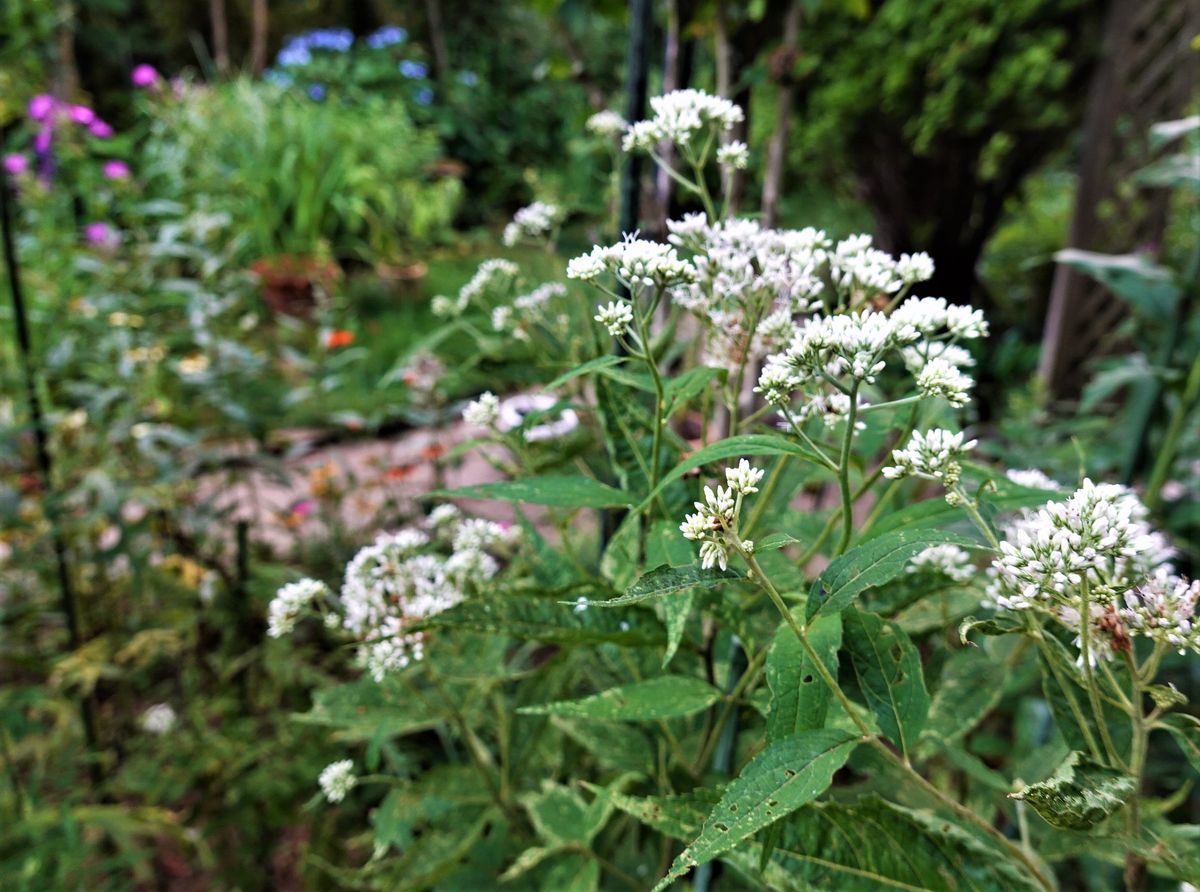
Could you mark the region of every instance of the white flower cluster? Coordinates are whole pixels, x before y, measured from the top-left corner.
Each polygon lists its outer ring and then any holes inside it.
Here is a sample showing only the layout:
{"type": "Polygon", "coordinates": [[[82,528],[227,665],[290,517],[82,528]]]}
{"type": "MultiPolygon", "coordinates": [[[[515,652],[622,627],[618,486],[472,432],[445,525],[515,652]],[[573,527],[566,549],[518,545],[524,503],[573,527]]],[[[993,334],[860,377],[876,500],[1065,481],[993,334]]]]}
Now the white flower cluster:
{"type": "Polygon", "coordinates": [[[1161,641],[1180,649],[1200,650],[1196,613],[1200,584],[1175,577],[1168,562],[1173,552],[1165,538],[1149,526],[1147,509],[1129,489],[1115,484],[1096,484],[1088,480],[1066,500],[1048,502],[1041,509],[1021,515],[1007,527],[1000,554],[992,564],[993,584],[988,594],[992,603],[1005,610],[1036,610],[1052,616],[1078,631],[1086,588],[1091,638],[1111,645],[1090,654],[1093,660],[1111,657],[1111,650],[1128,646],[1128,635],[1135,634],[1161,641]]]}
{"type": "MultiPolygon", "coordinates": [[[[731,537],[737,536],[737,525],[744,496],[758,492],[757,486],[764,474],[763,470],[751,467],[746,459],[741,459],[737,467],[725,469],[727,487],[717,486],[715,490],[707,485],[704,489],[704,502],[694,502],[696,513],[686,515],[679,528],[686,539],[700,542],[700,557],[704,570],[718,565],[723,571],[727,569],[731,537]]],[[[742,550],[753,553],[754,543],[746,539],[740,543],[742,550]]]]}
{"type": "Polygon", "coordinates": [[[527,415],[549,413],[560,400],[551,394],[517,394],[503,401],[500,406],[496,426],[502,433],[523,428],[523,437],[526,442],[543,442],[562,438],[577,428],[579,423],[578,414],[571,408],[563,408],[555,415],[545,415],[535,424],[525,427],[527,415]]]}
{"type": "Polygon", "coordinates": [[[720,166],[735,170],[745,170],[749,164],[749,148],[745,142],[734,140],[723,145],[717,150],[716,159],[720,166]]]}
{"type": "Polygon", "coordinates": [[[944,544],[929,547],[912,558],[909,563],[908,572],[913,573],[925,571],[943,575],[955,582],[963,583],[971,580],[977,572],[970,555],[965,549],[953,544],[944,544]]]}
{"type": "Polygon", "coordinates": [[[141,717],[141,726],[146,732],[157,735],[163,735],[170,732],[175,726],[177,722],[177,717],[173,708],[168,703],[159,703],[151,706],[145,710],[141,717]]]}
{"type": "Polygon", "coordinates": [[[625,119],[617,112],[610,110],[606,110],[596,113],[589,117],[585,124],[586,129],[597,136],[606,137],[612,137],[624,132],[628,125],[625,119]]]}
{"type": "Polygon", "coordinates": [[[500,403],[498,397],[488,390],[482,394],[475,400],[469,403],[463,412],[462,418],[465,423],[477,427],[492,427],[496,422],[500,413],[500,403]]]}
{"type": "Polygon", "coordinates": [[[598,312],[594,319],[606,327],[610,335],[617,337],[625,336],[634,319],[632,306],[626,301],[614,301],[605,306],[599,307],[598,312]]]}
{"type": "Polygon", "coordinates": [[[923,396],[943,399],[953,406],[958,407],[965,406],[970,400],[970,392],[974,385],[974,380],[944,358],[936,358],[924,363],[916,378],[916,386],[923,396]]]}
{"type": "Polygon", "coordinates": [[[285,585],[278,590],[268,609],[268,636],[276,638],[286,636],[292,632],[299,616],[317,600],[332,593],[324,583],[308,577],[285,585]]]}
{"type": "Polygon", "coordinates": [[[326,799],[331,803],[340,803],[357,783],[352,760],[347,759],[334,762],[326,766],[321,772],[318,779],[319,786],[326,799]]]}
{"type": "Polygon", "coordinates": [[[436,295],[431,302],[431,310],[437,316],[444,318],[456,317],[462,314],[471,302],[480,298],[490,290],[500,291],[508,288],[515,282],[519,274],[519,267],[512,261],[496,258],[483,261],[472,278],[460,290],[457,296],[453,299],[443,295],[436,295]]]}
{"type": "Polygon", "coordinates": [[[697,272],[692,264],[679,258],[675,248],[670,245],[638,238],[637,233],[627,234],[621,242],[611,246],[594,246],[589,254],[579,256],[568,262],[567,277],[588,281],[594,280],[606,273],[612,274],[624,285],[634,290],[640,287],[669,287],[693,280],[697,272]]]}
{"type": "Polygon", "coordinates": [[[925,433],[914,431],[908,443],[902,448],[894,450],[892,454],[893,465],[884,467],[881,474],[888,479],[898,479],[909,476],[940,481],[947,489],[956,486],[962,471],[960,459],[977,444],[976,440],[965,441],[963,432],[954,433],[943,429],[933,429],[925,433]]]}
{"type": "Polygon", "coordinates": [[[623,143],[624,151],[642,150],[651,151],[662,141],[670,141],[686,152],[691,151],[696,143],[715,132],[729,131],[738,123],[744,120],[744,113],[740,107],[726,99],[693,89],[682,89],[652,98],[650,103],[653,114],[649,120],[636,122],[627,129],[623,143]]]}
{"type": "Polygon", "coordinates": [[[1030,488],[1052,491],[1059,491],[1063,488],[1056,482],[1039,469],[1010,469],[1006,471],[1006,478],[1016,484],[1030,488]]]}
{"type": "MultiPolygon", "coordinates": [[[[341,589],[336,599],[320,584],[307,580],[284,587],[272,603],[272,616],[296,618],[291,608],[306,595],[329,594],[329,600],[340,606],[341,616],[332,613],[331,628],[339,625],[359,643],[358,660],[376,680],[423,658],[425,636],[410,627],[461,602],[468,594],[482,589],[501,569],[501,559],[509,556],[515,544],[514,533],[492,521],[464,518],[455,506],[445,505],[433,510],[422,529],[410,528],[378,536],[373,544],[360,550],[347,565],[341,589]]],[[[291,628],[285,619],[280,628],[291,628]]]]}
{"type": "Polygon", "coordinates": [[[564,215],[563,210],[555,205],[538,201],[520,209],[515,213],[512,221],[505,227],[502,237],[503,244],[511,247],[523,241],[541,242],[547,240],[561,223],[564,215]]]}

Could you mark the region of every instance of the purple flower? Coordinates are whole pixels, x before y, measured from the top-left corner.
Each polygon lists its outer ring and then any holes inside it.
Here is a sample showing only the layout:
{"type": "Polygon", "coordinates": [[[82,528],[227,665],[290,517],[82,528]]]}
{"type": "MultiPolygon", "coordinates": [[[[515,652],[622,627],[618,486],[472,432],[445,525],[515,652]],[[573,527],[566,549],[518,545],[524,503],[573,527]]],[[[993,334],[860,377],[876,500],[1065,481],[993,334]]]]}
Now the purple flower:
{"type": "Polygon", "coordinates": [[[433,91],[428,88],[422,88],[416,92],[416,101],[422,105],[429,105],[433,99],[433,91]]]}
{"type": "Polygon", "coordinates": [[[113,128],[103,120],[96,118],[89,126],[89,130],[94,137],[101,139],[107,139],[113,136],[114,132],[113,128]]]}
{"type": "Polygon", "coordinates": [[[47,126],[38,131],[34,138],[33,142],[34,150],[39,154],[45,154],[49,152],[51,145],[53,136],[53,132],[52,128],[47,126]]]}
{"type": "Polygon", "coordinates": [[[130,174],[130,169],[124,161],[113,159],[105,162],[103,166],[103,174],[107,180],[124,180],[129,178],[130,174]]]}
{"type": "Polygon", "coordinates": [[[320,84],[313,84],[307,89],[308,96],[314,101],[320,101],[324,99],[326,94],[326,90],[324,86],[320,84]]]}
{"type": "Polygon", "coordinates": [[[57,103],[53,96],[46,94],[37,94],[30,100],[27,111],[30,118],[35,121],[43,121],[47,119],[57,103]]]}
{"type": "Polygon", "coordinates": [[[405,78],[414,79],[420,79],[427,77],[427,66],[419,61],[407,60],[403,60],[399,65],[399,71],[405,78]]]}
{"type": "Polygon", "coordinates": [[[80,125],[89,126],[97,119],[95,113],[90,107],[79,105],[70,106],[69,113],[71,120],[80,125]]]}
{"type": "Polygon", "coordinates": [[[138,88],[147,88],[155,86],[160,81],[160,75],[154,67],[148,64],[143,63],[136,66],[131,73],[131,81],[134,86],[138,88]]]}
{"type": "Polygon", "coordinates": [[[15,153],[6,155],[3,160],[3,168],[9,175],[18,176],[27,172],[29,165],[28,159],[25,155],[15,153]]]}
{"type": "Polygon", "coordinates": [[[108,224],[103,222],[96,222],[85,225],[84,230],[84,237],[86,242],[94,247],[108,249],[114,248],[119,244],[120,238],[119,233],[108,224]]]}
{"type": "Polygon", "coordinates": [[[368,45],[374,49],[381,49],[389,46],[403,43],[407,37],[407,33],[405,29],[395,26],[384,26],[367,38],[368,45]]]}

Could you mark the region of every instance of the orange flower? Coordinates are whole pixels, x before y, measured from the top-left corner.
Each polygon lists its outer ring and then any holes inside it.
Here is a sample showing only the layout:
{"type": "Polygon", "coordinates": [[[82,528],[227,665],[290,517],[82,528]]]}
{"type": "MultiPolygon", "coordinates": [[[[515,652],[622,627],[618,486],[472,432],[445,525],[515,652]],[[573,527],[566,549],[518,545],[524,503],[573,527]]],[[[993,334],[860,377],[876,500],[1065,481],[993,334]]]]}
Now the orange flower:
{"type": "Polygon", "coordinates": [[[432,461],[439,459],[446,453],[446,448],[440,444],[435,443],[424,448],[421,453],[422,458],[432,461]]]}
{"type": "Polygon", "coordinates": [[[355,340],[355,336],[353,332],[346,330],[334,329],[327,334],[325,340],[325,345],[327,349],[335,349],[351,345],[355,340]]]}
{"type": "Polygon", "coordinates": [[[385,473],[388,479],[395,480],[402,480],[406,479],[416,471],[416,465],[412,464],[406,464],[389,467],[385,473]]]}

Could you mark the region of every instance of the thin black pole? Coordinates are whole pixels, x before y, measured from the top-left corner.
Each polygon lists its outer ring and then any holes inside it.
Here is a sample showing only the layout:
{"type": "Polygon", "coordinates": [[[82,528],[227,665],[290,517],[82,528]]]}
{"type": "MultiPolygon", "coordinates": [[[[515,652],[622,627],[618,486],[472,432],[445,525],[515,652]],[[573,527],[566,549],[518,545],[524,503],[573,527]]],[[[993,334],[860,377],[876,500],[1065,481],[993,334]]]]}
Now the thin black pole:
{"type": "MultiPolygon", "coordinates": [[[[69,644],[72,651],[78,650],[82,640],[76,598],[69,570],[66,543],[62,533],[53,499],[53,464],[48,442],[44,415],[33,366],[31,341],[13,234],[13,198],[6,180],[0,178],[0,227],[8,282],[14,314],[14,328],[33,430],[38,470],[41,482],[46,514],[51,526],[51,533],[60,591],[60,603],[67,622],[69,644]]],[[[90,697],[85,695],[80,702],[81,715],[88,749],[94,750],[97,742],[95,715],[90,697]]]]}
{"type": "MultiPolygon", "coordinates": [[[[625,119],[631,123],[644,119],[648,86],[648,46],[652,23],[652,0],[630,0],[629,11],[629,35],[625,100],[625,119]]],[[[619,222],[621,233],[630,233],[638,229],[641,176],[641,152],[624,153],[625,163],[621,176],[619,222]]]]}

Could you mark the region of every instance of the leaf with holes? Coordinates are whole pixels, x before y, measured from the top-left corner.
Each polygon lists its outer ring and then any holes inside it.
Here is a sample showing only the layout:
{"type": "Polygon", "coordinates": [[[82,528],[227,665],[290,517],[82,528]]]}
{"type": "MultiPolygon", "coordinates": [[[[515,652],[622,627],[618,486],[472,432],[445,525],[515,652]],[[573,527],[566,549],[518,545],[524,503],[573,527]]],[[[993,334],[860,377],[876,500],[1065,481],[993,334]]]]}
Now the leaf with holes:
{"type": "MultiPolygon", "coordinates": [[[[771,702],[767,725],[767,741],[771,742],[801,731],[824,727],[831,693],[829,688],[819,676],[814,665],[787,624],[781,624],[776,632],[766,664],[766,680],[771,692],[771,702]]],[[[838,653],[842,639],[842,624],[840,615],[821,616],[808,627],[807,634],[810,643],[834,678],[838,672],[838,653]]]]}
{"type": "Polygon", "coordinates": [[[1019,793],[1010,794],[1010,798],[1028,803],[1046,822],[1059,829],[1080,831],[1090,829],[1106,819],[1123,806],[1134,793],[1137,786],[1134,779],[1124,773],[1095,762],[1082,753],[1075,751],[1070,754],[1050,779],[1027,787],[1019,793]]]}
{"type": "Polygon", "coordinates": [[[919,654],[905,632],[894,623],[890,623],[871,613],[850,609],[842,616],[845,647],[860,688],[874,714],[882,732],[898,746],[907,757],[926,724],[930,706],[930,698],[925,685],[919,654]]]}
{"type": "Polygon", "coordinates": [[[834,774],[846,761],[861,738],[839,729],[820,729],[801,733],[773,742],[750,762],[727,788],[720,801],[711,812],[698,836],[676,859],[667,875],[655,888],[656,892],[665,888],[696,866],[708,862],[733,848],[755,832],[774,823],[814,799],[828,788],[834,774]]]}
{"type": "Polygon", "coordinates": [[[606,721],[645,721],[682,717],[702,711],[722,698],[720,691],[700,679],[682,676],[665,676],[614,688],[582,699],[556,702],[519,708],[518,712],[524,714],[541,714],[606,721]]]}
{"type": "Polygon", "coordinates": [[[741,573],[717,568],[705,569],[698,564],[684,567],[659,566],[644,574],[627,590],[626,594],[610,600],[593,602],[591,606],[600,607],[621,607],[672,594],[697,586],[711,587],[725,581],[741,578],[741,573]]]}
{"type": "Polygon", "coordinates": [[[841,611],[866,589],[884,584],[905,572],[912,558],[933,545],[950,543],[970,547],[978,547],[978,541],[962,535],[936,530],[898,530],[856,546],[832,561],[813,584],[808,601],[807,612],[809,619],[820,614],[841,611]]]}

